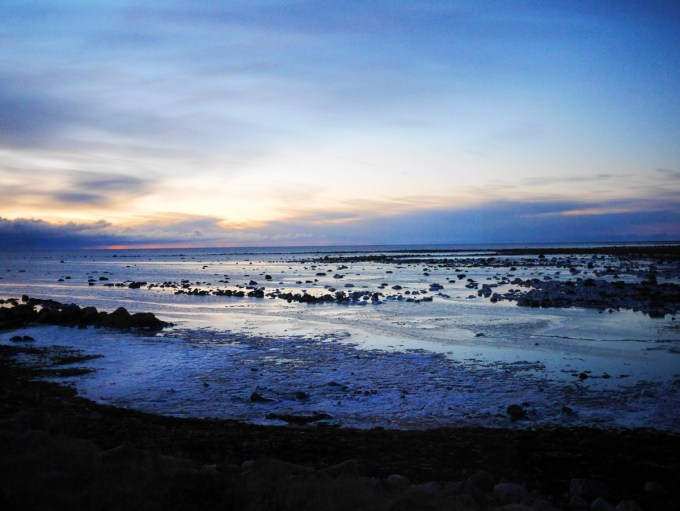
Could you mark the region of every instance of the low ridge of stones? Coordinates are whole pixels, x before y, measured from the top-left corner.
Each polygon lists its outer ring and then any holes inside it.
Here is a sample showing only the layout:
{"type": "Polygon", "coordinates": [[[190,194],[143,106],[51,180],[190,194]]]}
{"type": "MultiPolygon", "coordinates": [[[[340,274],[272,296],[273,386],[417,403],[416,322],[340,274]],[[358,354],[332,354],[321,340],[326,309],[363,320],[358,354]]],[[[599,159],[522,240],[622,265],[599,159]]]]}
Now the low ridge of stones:
{"type": "Polygon", "coordinates": [[[0,300],[0,303],[8,306],[0,307],[0,329],[13,329],[32,324],[48,324],[82,328],[90,326],[117,329],[134,329],[159,330],[171,324],[160,320],[151,312],[143,312],[131,314],[123,307],[119,307],[114,312],[99,311],[94,307],[81,307],[75,304],[66,304],[51,300],[33,298],[23,295],[20,301],[15,299],[0,300]]]}

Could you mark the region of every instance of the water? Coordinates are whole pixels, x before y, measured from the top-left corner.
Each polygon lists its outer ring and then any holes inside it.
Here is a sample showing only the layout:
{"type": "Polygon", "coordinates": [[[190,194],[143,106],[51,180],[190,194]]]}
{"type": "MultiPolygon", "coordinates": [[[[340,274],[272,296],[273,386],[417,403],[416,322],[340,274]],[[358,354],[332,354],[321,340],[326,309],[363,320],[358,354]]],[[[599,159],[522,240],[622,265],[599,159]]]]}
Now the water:
{"type": "MultiPolygon", "coordinates": [[[[680,431],[680,329],[672,316],[656,319],[630,311],[603,312],[587,309],[531,309],[508,302],[492,303],[465,286],[469,278],[484,284],[508,273],[521,278],[573,278],[563,267],[523,265],[534,256],[515,256],[516,269],[464,264],[492,247],[322,247],[286,249],[201,249],[110,251],[17,252],[0,254],[0,297],[30,296],[94,306],[110,311],[122,305],[132,312],[149,311],[176,325],[156,335],[36,326],[19,332],[34,336],[38,345],[64,345],[105,356],[80,365],[95,368],[97,372],[70,380],[81,394],[101,402],[177,416],[237,418],[256,423],[277,424],[269,415],[328,413],[330,422],[346,426],[416,428],[449,425],[478,425],[524,427],[546,424],[644,427],[680,431]],[[157,283],[189,281],[191,289],[211,290],[252,286],[322,295],[331,287],[345,291],[363,290],[418,300],[432,296],[431,303],[389,299],[353,305],[289,303],[285,300],[175,294],[173,288],[133,289],[105,285],[136,280],[157,283]],[[330,255],[404,254],[415,249],[409,256],[426,261],[417,263],[354,262],[334,263],[308,261],[330,255]],[[512,423],[505,413],[508,404],[524,404],[528,419],[512,423]],[[429,250],[434,258],[459,257],[461,268],[441,268],[427,262],[429,250]],[[272,400],[261,404],[249,400],[254,391],[272,400]],[[444,289],[430,292],[431,283],[439,283],[444,289]]],[[[579,277],[588,278],[607,266],[618,265],[618,278],[631,281],[640,279],[650,261],[622,262],[607,256],[591,268],[581,265],[579,277]]],[[[17,333],[0,334],[1,343],[17,333]]],[[[665,280],[678,282],[672,270],[665,280]]]]}

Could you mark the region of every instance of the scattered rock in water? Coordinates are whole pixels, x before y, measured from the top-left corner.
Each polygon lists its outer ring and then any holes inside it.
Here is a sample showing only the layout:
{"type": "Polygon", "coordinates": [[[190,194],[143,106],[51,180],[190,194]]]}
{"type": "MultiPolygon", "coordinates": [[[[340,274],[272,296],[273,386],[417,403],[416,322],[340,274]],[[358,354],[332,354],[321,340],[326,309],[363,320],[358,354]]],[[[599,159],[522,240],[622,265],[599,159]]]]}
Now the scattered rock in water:
{"type": "Polygon", "coordinates": [[[256,402],[263,403],[268,402],[272,402],[275,400],[268,398],[264,397],[264,396],[257,392],[252,392],[249,399],[252,402],[256,402]]]}
{"type": "Polygon", "coordinates": [[[265,418],[269,420],[278,420],[286,422],[289,424],[298,425],[306,425],[315,422],[332,419],[332,416],[325,413],[315,413],[308,415],[303,415],[270,413],[265,418]]]}
{"type": "Polygon", "coordinates": [[[561,407],[561,414],[567,416],[575,416],[576,414],[576,412],[570,407],[565,405],[561,407]]]}
{"type": "Polygon", "coordinates": [[[526,417],[526,412],[523,407],[517,404],[512,404],[506,409],[506,413],[513,419],[517,420],[526,417]]]}
{"type": "MultiPolygon", "coordinates": [[[[94,307],[88,307],[82,308],[75,304],[65,304],[52,300],[44,300],[26,297],[26,302],[9,307],[0,308],[0,329],[10,329],[19,328],[31,324],[50,324],[84,328],[88,326],[122,329],[138,328],[142,329],[159,330],[171,324],[159,320],[153,313],[142,313],[130,314],[125,308],[120,307],[112,313],[100,312],[94,307]]],[[[28,338],[23,340],[31,340],[29,336],[24,336],[28,338]]]]}
{"type": "Polygon", "coordinates": [[[27,335],[20,336],[22,335],[17,335],[10,338],[11,343],[12,342],[32,342],[36,340],[32,337],[27,335]]]}

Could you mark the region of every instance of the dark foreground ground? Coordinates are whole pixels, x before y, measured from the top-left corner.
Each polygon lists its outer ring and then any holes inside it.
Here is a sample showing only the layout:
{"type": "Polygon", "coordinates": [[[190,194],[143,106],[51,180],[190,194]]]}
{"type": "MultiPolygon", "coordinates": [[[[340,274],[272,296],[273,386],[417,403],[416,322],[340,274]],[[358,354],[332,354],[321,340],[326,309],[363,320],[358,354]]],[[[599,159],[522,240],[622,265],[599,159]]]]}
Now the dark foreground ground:
{"type": "MultiPolygon", "coordinates": [[[[628,509],[662,510],[680,509],[680,435],[659,432],[561,428],[532,430],[468,428],[419,431],[353,430],[317,427],[303,428],[263,427],[222,420],[193,420],[159,416],[96,404],[76,396],[72,388],[35,379],[60,370],[64,352],[21,346],[0,346],[0,509],[310,509],[473,510],[628,509]],[[39,363],[20,364],[16,357],[29,355],[39,363]]],[[[70,354],[69,364],[79,355],[70,354]]]]}

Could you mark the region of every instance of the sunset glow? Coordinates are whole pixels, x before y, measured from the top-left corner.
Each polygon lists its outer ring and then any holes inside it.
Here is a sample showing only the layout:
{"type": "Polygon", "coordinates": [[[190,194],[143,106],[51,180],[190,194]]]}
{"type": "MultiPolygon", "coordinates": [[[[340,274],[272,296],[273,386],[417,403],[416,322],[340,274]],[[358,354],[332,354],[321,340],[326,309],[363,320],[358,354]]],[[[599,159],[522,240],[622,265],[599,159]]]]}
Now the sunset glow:
{"type": "Polygon", "coordinates": [[[44,239],[47,245],[102,246],[206,246],[429,242],[433,243],[533,242],[547,232],[558,241],[675,239],[680,221],[680,13],[672,3],[636,3],[472,2],[227,2],[207,5],[178,2],[107,3],[49,2],[40,6],[11,1],[0,5],[0,231],[9,245],[44,239]]]}

